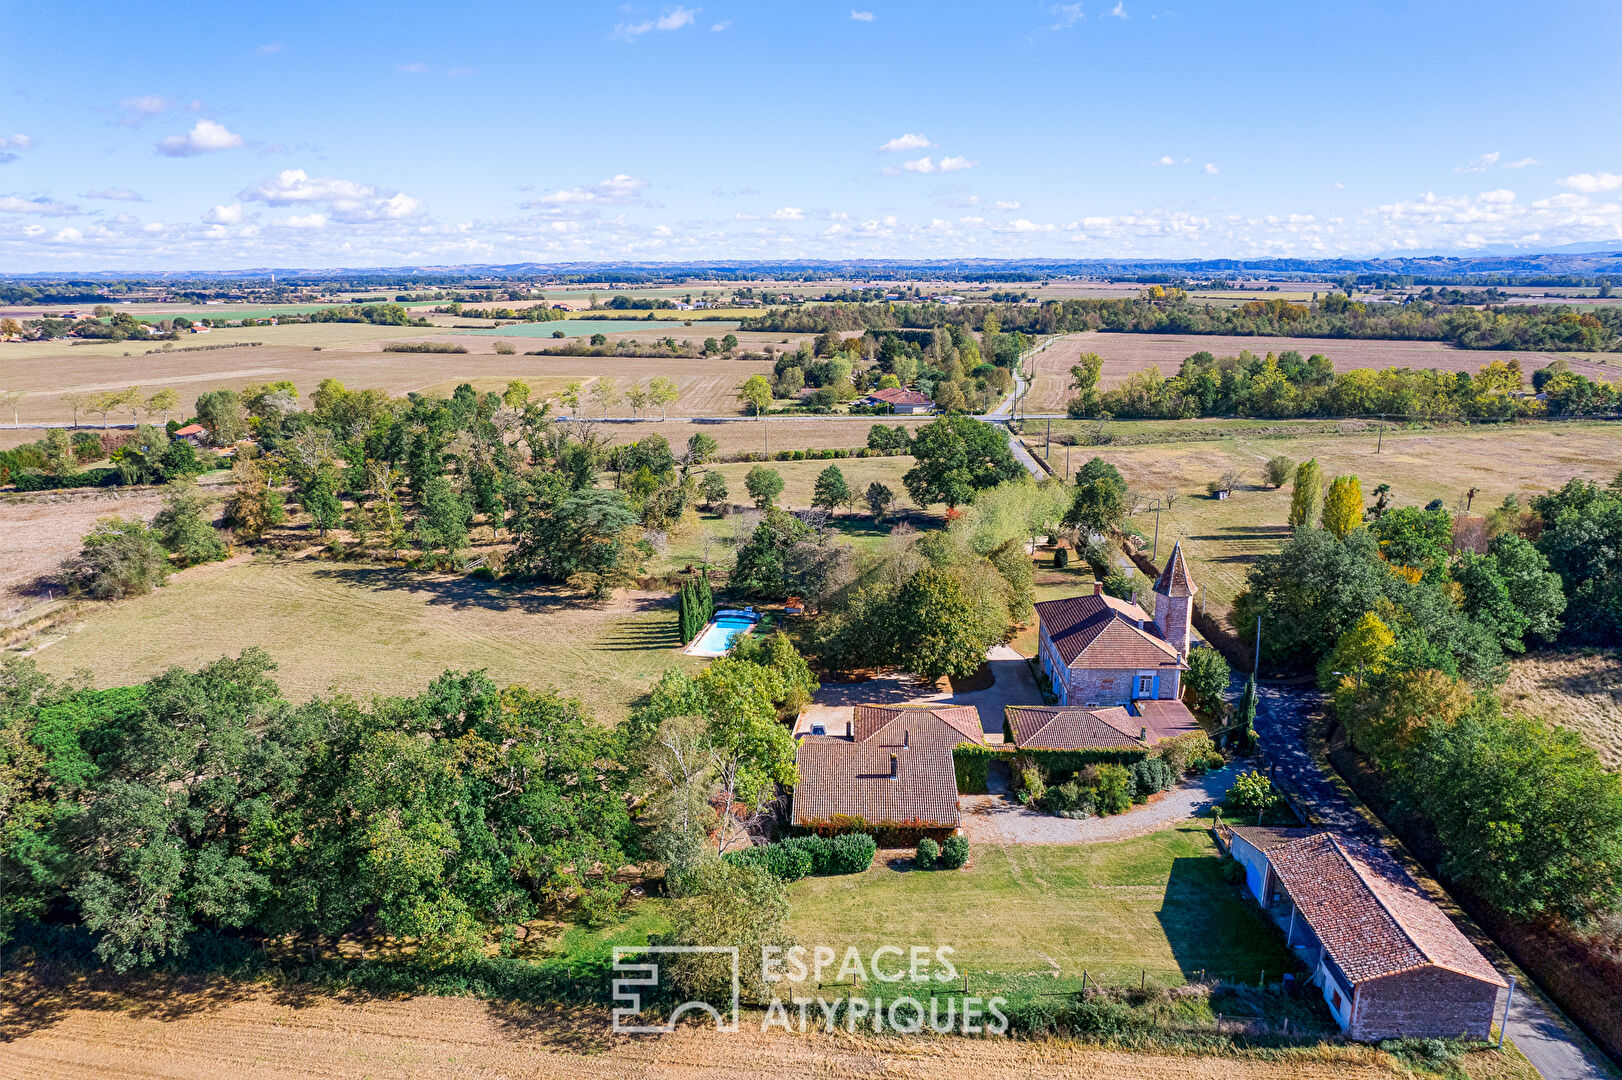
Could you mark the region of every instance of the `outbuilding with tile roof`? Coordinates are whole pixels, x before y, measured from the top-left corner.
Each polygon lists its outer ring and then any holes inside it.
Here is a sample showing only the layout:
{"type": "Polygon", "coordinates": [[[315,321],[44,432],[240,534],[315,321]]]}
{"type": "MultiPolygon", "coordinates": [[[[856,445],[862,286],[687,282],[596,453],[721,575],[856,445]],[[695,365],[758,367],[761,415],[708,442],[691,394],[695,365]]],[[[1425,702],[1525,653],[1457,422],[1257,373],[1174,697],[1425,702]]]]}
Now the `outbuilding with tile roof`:
{"type": "Polygon", "coordinates": [[[1286,934],[1286,944],[1306,962],[1338,1022],[1354,1039],[1488,1037],[1498,990],[1506,985],[1491,964],[1393,858],[1377,848],[1327,832],[1239,828],[1232,829],[1232,853],[1252,871],[1255,863],[1266,865],[1262,873],[1247,872],[1247,886],[1286,934]]]}

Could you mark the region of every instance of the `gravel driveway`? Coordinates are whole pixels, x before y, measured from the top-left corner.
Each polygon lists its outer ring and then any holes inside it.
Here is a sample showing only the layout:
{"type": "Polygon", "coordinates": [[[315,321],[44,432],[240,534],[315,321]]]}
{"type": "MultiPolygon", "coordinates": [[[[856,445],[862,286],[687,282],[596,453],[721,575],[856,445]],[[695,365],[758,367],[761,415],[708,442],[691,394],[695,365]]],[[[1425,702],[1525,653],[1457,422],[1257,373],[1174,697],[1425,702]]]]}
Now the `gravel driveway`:
{"type": "Polygon", "coordinates": [[[959,804],[963,815],[963,830],[972,843],[1017,844],[1084,844],[1120,840],[1147,834],[1191,818],[1218,801],[1244,766],[1232,765],[1186,782],[1123,814],[1077,820],[1036,813],[1003,794],[960,796],[959,804]]]}

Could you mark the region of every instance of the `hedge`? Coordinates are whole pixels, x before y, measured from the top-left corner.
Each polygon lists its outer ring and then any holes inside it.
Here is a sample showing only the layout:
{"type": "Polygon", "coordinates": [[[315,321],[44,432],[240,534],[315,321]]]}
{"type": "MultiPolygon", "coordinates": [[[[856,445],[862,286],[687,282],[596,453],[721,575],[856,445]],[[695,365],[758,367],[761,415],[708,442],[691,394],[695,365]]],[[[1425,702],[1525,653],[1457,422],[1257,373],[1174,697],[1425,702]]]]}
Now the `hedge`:
{"type": "Polygon", "coordinates": [[[104,468],[92,469],[69,475],[58,475],[42,473],[21,473],[14,478],[16,489],[21,492],[27,492],[73,488],[115,486],[122,484],[122,475],[118,468],[104,468]]]}
{"type": "Polygon", "coordinates": [[[985,747],[961,742],[953,751],[954,765],[958,794],[988,794],[988,767],[991,757],[998,752],[985,747]]]}
{"type": "Polygon", "coordinates": [[[729,853],[723,857],[734,864],[759,866],[785,881],[793,881],[811,875],[824,876],[863,873],[872,863],[877,847],[873,837],[864,833],[848,833],[834,837],[814,836],[797,837],[729,853]]]}

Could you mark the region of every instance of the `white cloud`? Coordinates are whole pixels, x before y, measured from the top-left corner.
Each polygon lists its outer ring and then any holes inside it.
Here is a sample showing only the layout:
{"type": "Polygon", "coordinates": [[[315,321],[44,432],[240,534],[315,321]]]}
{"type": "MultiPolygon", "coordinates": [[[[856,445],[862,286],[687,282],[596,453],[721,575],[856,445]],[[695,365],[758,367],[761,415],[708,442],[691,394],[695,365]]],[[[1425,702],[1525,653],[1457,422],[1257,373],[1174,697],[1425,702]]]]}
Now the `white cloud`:
{"type": "Polygon", "coordinates": [[[528,209],[565,206],[573,204],[600,204],[623,205],[641,202],[641,193],[648,185],[647,181],[625,174],[617,174],[607,180],[593,185],[559,190],[521,205],[528,209]]]}
{"type": "Polygon", "coordinates": [[[963,171],[977,166],[979,162],[968,159],[964,156],[942,157],[939,166],[940,170],[944,172],[963,171]]]}
{"type": "Polygon", "coordinates": [[[366,223],[404,219],[414,215],[423,207],[419,199],[397,192],[385,192],[372,185],[335,178],[312,178],[303,170],[283,170],[276,176],[240,193],[240,198],[273,206],[326,205],[333,220],[348,223],[366,223]]]}
{"type": "Polygon", "coordinates": [[[1213,163],[1207,163],[1203,166],[1202,173],[1209,175],[1216,175],[1219,173],[1219,169],[1217,165],[1213,163]]]}
{"type": "Polygon", "coordinates": [[[1482,155],[1463,166],[1457,167],[1453,171],[1457,173],[1477,173],[1486,171],[1495,166],[1501,157],[1501,151],[1493,151],[1482,155]]]}
{"type": "Polygon", "coordinates": [[[0,196],[0,212],[52,217],[71,216],[82,213],[76,205],[62,203],[44,196],[27,199],[16,196],[0,196]]]}
{"type": "Polygon", "coordinates": [[[728,29],[732,24],[731,20],[724,20],[713,24],[710,28],[710,32],[723,32],[728,29]]]}
{"type": "Polygon", "coordinates": [[[797,221],[804,220],[805,214],[801,208],[795,207],[783,207],[773,212],[768,216],[771,220],[780,221],[797,221]]]}
{"type": "Polygon", "coordinates": [[[87,191],[80,196],[87,199],[140,202],[145,200],[143,196],[136,192],[123,188],[114,187],[103,189],[87,191]]]}
{"type": "Polygon", "coordinates": [[[1162,157],[1151,163],[1152,165],[1168,167],[1177,165],[1177,161],[1169,155],[1163,155],[1162,157]]]}
{"type": "Polygon", "coordinates": [[[1513,203],[1516,197],[1515,192],[1505,189],[1497,189],[1481,193],[1478,197],[1479,201],[1489,204],[1506,204],[1513,203]]]}
{"type": "Polygon", "coordinates": [[[31,136],[19,133],[8,137],[0,136],[0,164],[10,163],[19,160],[20,154],[16,151],[27,151],[34,147],[35,141],[31,136]]]}
{"type": "Polygon", "coordinates": [[[1129,17],[1124,8],[1124,4],[1123,0],[1119,0],[1107,14],[1109,17],[1113,17],[1124,20],[1129,17]]]}
{"type": "Polygon", "coordinates": [[[236,225],[241,223],[243,219],[243,208],[239,203],[229,205],[216,205],[202,215],[202,219],[205,223],[219,225],[236,225]]]}
{"type": "Polygon", "coordinates": [[[1530,157],[1526,157],[1513,161],[1504,163],[1503,167],[1507,169],[1518,169],[1535,166],[1541,163],[1535,159],[1530,157]]]}
{"type": "Polygon", "coordinates": [[[1016,200],[998,200],[995,204],[996,209],[1002,211],[1011,211],[1020,209],[1022,205],[1020,201],[1016,200]]]}
{"type": "Polygon", "coordinates": [[[1582,173],[1573,175],[1558,181],[1561,185],[1580,192],[1593,193],[1617,190],[1622,187],[1622,175],[1605,172],[1592,174],[1582,173]]]}
{"type": "Polygon", "coordinates": [[[630,40],[654,31],[675,31],[692,24],[700,9],[678,6],[658,17],[637,23],[621,23],[616,25],[611,36],[625,40],[630,40]]]}
{"type": "Polygon", "coordinates": [[[867,23],[873,22],[875,18],[874,12],[869,11],[852,9],[848,18],[852,20],[867,23]]]}
{"type": "Polygon", "coordinates": [[[326,215],[321,213],[313,213],[308,215],[294,215],[286,218],[273,220],[272,224],[285,228],[299,230],[318,229],[324,227],[327,223],[328,219],[326,215]]]}
{"type": "Polygon", "coordinates": [[[121,122],[127,126],[137,126],[144,120],[176,108],[176,104],[164,95],[145,95],[122,99],[119,107],[126,113],[121,122]]]}
{"type": "Polygon", "coordinates": [[[274,42],[261,45],[255,49],[255,55],[260,56],[266,56],[276,54],[282,52],[284,48],[283,44],[279,42],[274,42]]]}
{"type": "Polygon", "coordinates": [[[202,119],[184,136],[172,136],[162,139],[157,145],[157,152],[165,156],[178,157],[192,156],[240,147],[245,143],[243,137],[231,132],[222,125],[212,120],[202,119]]]}
{"type": "Polygon", "coordinates": [[[929,148],[934,145],[926,136],[920,133],[908,133],[889,139],[878,148],[878,152],[903,152],[929,148]]]}
{"type": "Polygon", "coordinates": [[[1068,29],[1086,18],[1081,2],[1054,6],[1049,9],[1050,14],[1057,16],[1059,21],[1048,28],[1053,31],[1058,31],[1068,29]]]}
{"type": "Polygon", "coordinates": [[[428,73],[430,69],[426,63],[420,62],[411,62],[399,65],[395,69],[397,73],[416,74],[428,73]]]}
{"type": "Polygon", "coordinates": [[[83,234],[79,229],[68,227],[60,230],[53,238],[53,242],[64,243],[75,243],[83,240],[83,234]]]}
{"type": "Polygon", "coordinates": [[[937,172],[937,167],[929,156],[905,162],[902,167],[906,171],[926,174],[937,172]]]}

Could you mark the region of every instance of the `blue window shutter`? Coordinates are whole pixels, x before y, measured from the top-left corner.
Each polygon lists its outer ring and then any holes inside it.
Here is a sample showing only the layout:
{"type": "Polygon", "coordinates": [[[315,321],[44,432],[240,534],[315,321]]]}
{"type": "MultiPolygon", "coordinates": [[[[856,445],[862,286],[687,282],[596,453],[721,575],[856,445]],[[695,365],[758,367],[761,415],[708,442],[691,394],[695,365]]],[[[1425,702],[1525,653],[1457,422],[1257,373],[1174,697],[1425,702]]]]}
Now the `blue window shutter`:
{"type": "Polygon", "coordinates": [[[1158,699],[1160,695],[1160,674],[1155,674],[1153,681],[1152,697],[1158,699]]]}

